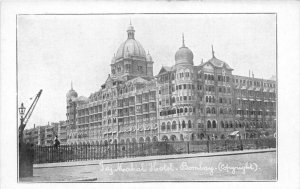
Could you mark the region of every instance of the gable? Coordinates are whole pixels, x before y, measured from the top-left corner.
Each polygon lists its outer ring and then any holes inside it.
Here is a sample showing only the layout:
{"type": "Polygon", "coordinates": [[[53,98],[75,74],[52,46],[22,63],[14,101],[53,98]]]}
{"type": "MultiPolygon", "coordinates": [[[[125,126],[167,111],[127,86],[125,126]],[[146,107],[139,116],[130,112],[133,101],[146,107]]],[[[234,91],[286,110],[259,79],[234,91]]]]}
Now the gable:
{"type": "Polygon", "coordinates": [[[209,70],[214,70],[214,68],[212,64],[210,63],[206,63],[203,67],[204,69],[209,70]]]}
{"type": "Polygon", "coordinates": [[[163,67],[162,67],[159,72],[158,75],[162,74],[163,73],[167,72],[167,70],[163,67]]]}

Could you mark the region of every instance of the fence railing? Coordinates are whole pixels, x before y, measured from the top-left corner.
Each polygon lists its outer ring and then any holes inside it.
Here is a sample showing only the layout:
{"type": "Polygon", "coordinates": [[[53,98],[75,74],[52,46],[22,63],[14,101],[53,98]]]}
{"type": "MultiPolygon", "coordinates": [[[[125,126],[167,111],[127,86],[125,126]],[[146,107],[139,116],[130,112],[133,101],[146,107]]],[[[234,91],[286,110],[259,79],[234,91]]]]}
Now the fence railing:
{"type": "Polygon", "coordinates": [[[34,164],[59,162],[80,161],[88,160],[111,159],[130,157],[162,155],[180,154],[203,153],[230,151],[249,149],[253,149],[276,148],[276,138],[261,138],[259,139],[251,139],[229,140],[220,140],[198,141],[189,141],[167,142],[143,143],[114,144],[102,145],[66,145],[57,147],[51,146],[42,147],[38,146],[34,146],[34,164]]]}

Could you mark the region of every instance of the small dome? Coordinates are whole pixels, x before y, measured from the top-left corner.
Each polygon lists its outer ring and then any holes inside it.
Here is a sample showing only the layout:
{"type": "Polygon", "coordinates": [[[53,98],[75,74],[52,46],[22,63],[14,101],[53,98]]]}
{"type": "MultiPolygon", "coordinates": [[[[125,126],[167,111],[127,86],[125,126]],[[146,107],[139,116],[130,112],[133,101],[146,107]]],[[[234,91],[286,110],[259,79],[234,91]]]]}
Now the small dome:
{"type": "Polygon", "coordinates": [[[66,97],[70,99],[71,98],[75,98],[73,97],[77,98],[78,96],[77,92],[75,90],[71,89],[72,90],[69,90],[66,96],[66,97]]]}
{"type": "Polygon", "coordinates": [[[175,55],[175,63],[178,64],[192,64],[193,66],[193,53],[189,48],[185,46],[184,39],[184,35],[182,35],[182,47],[180,47],[177,51],[175,55]]]}
{"type": "Polygon", "coordinates": [[[130,25],[127,30],[128,31],[134,31],[134,27],[130,24],[130,25]]]}
{"type": "Polygon", "coordinates": [[[149,52],[148,52],[146,56],[146,61],[149,62],[153,62],[152,58],[149,52]]]}
{"type": "Polygon", "coordinates": [[[185,64],[192,64],[193,66],[193,53],[189,48],[185,47],[182,47],[176,52],[175,57],[175,63],[178,64],[184,63],[185,64]]]}
{"type": "Polygon", "coordinates": [[[71,88],[66,95],[67,99],[75,98],[79,97],[78,96],[77,92],[73,89],[73,85],[71,81],[71,88]]]}

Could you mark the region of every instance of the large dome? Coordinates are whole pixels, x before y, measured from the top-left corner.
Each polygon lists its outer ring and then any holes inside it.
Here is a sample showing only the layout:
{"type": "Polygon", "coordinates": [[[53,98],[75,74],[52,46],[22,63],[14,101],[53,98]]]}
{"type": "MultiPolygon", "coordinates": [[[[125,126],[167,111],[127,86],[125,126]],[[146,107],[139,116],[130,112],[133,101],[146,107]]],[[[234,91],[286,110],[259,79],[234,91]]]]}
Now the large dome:
{"type": "Polygon", "coordinates": [[[120,45],[120,46],[117,51],[116,55],[115,60],[120,60],[118,59],[133,57],[141,59],[146,59],[146,53],[144,49],[140,43],[134,38],[134,32],[135,32],[134,28],[130,23],[130,25],[127,30],[128,35],[128,39],[120,45]]]}
{"type": "Polygon", "coordinates": [[[184,36],[183,35],[182,47],[180,47],[177,51],[175,55],[175,63],[178,64],[192,64],[193,66],[193,53],[189,48],[185,46],[184,40],[184,36]]]}
{"type": "Polygon", "coordinates": [[[139,58],[146,59],[146,53],[144,49],[140,43],[134,39],[127,39],[126,41],[122,43],[118,49],[115,59],[117,60],[122,58],[135,57],[139,58]]]}

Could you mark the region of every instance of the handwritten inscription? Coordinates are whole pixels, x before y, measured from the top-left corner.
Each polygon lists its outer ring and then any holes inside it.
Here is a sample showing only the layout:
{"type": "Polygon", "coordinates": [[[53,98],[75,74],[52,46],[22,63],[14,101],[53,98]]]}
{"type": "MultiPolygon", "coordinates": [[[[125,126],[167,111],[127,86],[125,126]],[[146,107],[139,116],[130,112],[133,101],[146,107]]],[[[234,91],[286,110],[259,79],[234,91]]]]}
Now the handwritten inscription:
{"type": "Polygon", "coordinates": [[[196,171],[202,174],[213,175],[217,172],[222,172],[232,174],[244,174],[248,171],[256,172],[259,168],[257,164],[253,162],[249,162],[237,163],[235,165],[231,165],[227,163],[220,162],[213,166],[211,165],[204,165],[201,161],[197,164],[191,165],[187,163],[189,162],[183,161],[175,164],[173,163],[158,163],[157,161],[147,162],[124,163],[108,164],[104,164],[102,160],[99,165],[100,165],[100,172],[106,173],[109,175],[113,175],[116,173],[123,173],[138,172],[143,173],[141,172],[147,173],[163,172],[186,171],[196,171]]]}

